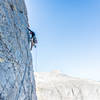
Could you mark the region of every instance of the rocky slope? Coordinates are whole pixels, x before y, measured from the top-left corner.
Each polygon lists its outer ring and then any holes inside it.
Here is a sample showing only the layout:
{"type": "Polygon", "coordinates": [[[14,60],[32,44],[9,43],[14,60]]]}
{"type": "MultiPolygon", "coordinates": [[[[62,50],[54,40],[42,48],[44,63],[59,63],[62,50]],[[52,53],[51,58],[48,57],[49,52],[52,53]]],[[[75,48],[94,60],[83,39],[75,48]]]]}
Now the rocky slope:
{"type": "Polygon", "coordinates": [[[37,94],[38,100],[100,100],[100,83],[98,82],[93,81],[84,79],[74,78],[68,76],[60,73],[58,72],[45,73],[41,72],[42,73],[35,73],[36,80],[37,94]]]}
{"type": "Polygon", "coordinates": [[[29,47],[28,33],[27,29],[28,23],[27,13],[25,5],[24,0],[0,0],[0,100],[36,100],[35,85],[33,69],[32,63],[32,59],[29,47]]]}

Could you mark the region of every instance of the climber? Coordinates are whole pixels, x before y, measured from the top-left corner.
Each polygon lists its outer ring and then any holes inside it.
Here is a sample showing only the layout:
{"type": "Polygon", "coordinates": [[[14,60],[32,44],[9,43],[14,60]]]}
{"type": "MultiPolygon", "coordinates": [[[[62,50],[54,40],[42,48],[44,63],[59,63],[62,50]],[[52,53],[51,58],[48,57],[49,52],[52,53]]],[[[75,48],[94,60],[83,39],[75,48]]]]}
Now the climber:
{"type": "Polygon", "coordinates": [[[31,39],[31,51],[33,46],[36,48],[37,40],[35,33],[35,32],[32,31],[27,27],[28,30],[31,36],[30,41],[31,39]]]}

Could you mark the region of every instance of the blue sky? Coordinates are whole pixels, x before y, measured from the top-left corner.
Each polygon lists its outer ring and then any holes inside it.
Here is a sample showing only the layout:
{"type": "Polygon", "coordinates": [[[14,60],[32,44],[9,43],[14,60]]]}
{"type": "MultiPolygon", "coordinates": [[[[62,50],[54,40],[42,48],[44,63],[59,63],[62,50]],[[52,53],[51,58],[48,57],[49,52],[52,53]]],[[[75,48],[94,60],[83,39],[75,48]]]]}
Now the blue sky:
{"type": "Polygon", "coordinates": [[[33,49],[32,54],[33,52],[33,58],[34,70],[36,71],[35,65],[37,67],[37,71],[41,72],[45,72],[45,71],[49,72],[56,69],[61,70],[62,72],[75,77],[90,78],[88,79],[100,80],[99,76],[100,76],[100,25],[100,0],[26,0],[26,2],[28,13],[29,21],[31,29],[35,31],[38,39],[38,45],[37,49],[33,49]]]}

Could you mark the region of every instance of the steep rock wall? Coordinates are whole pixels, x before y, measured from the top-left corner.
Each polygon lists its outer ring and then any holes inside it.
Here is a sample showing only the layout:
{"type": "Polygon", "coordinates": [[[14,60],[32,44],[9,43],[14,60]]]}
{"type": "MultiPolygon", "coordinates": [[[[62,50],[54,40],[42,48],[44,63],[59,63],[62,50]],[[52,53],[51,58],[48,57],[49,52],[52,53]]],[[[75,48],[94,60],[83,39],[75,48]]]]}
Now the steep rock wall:
{"type": "Polygon", "coordinates": [[[36,88],[37,92],[37,96],[38,100],[100,100],[100,83],[98,82],[93,81],[84,79],[74,78],[68,76],[57,72],[52,72],[48,73],[44,72],[44,73],[42,72],[40,73],[35,73],[36,82],[37,90],[36,88]]]}
{"type": "Polygon", "coordinates": [[[27,29],[28,23],[27,13],[25,5],[24,0],[0,0],[0,100],[36,100],[35,85],[33,69],[32,63],[32,59],[29,47],[28,33],[27,29]]]}

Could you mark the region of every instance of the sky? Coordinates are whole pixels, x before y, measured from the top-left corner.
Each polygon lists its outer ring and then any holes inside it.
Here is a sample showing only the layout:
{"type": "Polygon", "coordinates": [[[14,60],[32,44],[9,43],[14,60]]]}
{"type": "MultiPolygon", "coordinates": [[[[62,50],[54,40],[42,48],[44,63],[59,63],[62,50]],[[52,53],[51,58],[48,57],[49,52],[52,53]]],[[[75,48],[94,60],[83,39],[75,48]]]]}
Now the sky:
{"type": "Polygon", "coordinates": [[[33,58],[34,71],[43,72],[50,72],[54,70],[60,70],[61,72],[74,77],[77,77],[90,79],[100,81],[100,30],[100,0],[26,0],[26,4],[27,8],[29,21],[30,27],[36,34],[38,40],[37,49],[33,48],[32,52],[33,58]]]}

